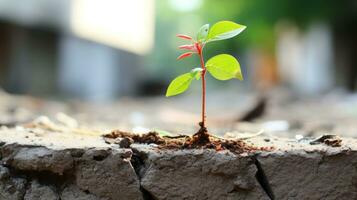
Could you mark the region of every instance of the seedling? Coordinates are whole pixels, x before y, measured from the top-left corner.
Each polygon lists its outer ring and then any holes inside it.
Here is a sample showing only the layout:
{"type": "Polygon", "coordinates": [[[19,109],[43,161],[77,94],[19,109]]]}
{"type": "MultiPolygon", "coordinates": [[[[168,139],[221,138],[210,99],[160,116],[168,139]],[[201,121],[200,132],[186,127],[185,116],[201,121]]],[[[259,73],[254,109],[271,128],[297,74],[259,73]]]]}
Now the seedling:
{"type": "Polygon", "coordinates": [[[208,24],[203,25],[199,30],[195,38],[187,35],[178,34],[177,37],[191,42],[190,44],[177,47],[183,50],[187,50],[188,52],[182,54],[176,59],[179,60],[196,54],[199,58],[201,67],[192,69],[190,72],[180,75],[173,80],[168,87],[166,94],[167,97],[180,94],[186,91],[189,87],[193,80],[197,80],[201,79],[202,89],[202,109],[200,126],[200,130],[195,135],[200,143],[204,144],[209,142],[209,136],[207,131],[206,122],[206,70],[215,78],[223,81],[235,78],[243,81],[243,76],[241,71],[239,62],[232,56],[228,54],[220,54],[210,58],[205,64],[203,56],[203,48],[210,42],[228,39],[234,37],[243,31],[247,27],[230,21],[220,21],[210,28],[208,24]]]}

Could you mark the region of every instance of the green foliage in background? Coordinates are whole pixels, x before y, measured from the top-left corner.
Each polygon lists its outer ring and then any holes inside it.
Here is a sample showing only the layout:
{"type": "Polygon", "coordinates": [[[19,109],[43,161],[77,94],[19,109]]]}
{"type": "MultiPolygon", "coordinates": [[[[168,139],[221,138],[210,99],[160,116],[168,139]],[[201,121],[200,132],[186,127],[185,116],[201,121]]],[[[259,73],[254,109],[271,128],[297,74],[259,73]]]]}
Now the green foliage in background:
{"type": "MultiPolygon", "coordinates": [[[[189,34],[195,32],[197,27],[204,23],[211,23],[225,19],[232,21],[239,21],[244,24],[249,24],[249,30],[237,40],[223,41],[219,43],[211,43],[211,50],[206,55],[211,57],[217,54],[224,48],[226,52],[234,55],[253,48],[260,48],[274,53],[276,26],[279,22],[288,21],[293,23],[303,28],[308,26],[311,22],[318,21],[322,21],[326,22],[340,30],[344,28],[345,24],[356,24],[357,14],[356,9],[357,5],[354,0],[341,1],[331,0],[274,0],[270,1],[256,0],[202,0],[202,5],[195,10],[184,12],[180,12],[170,5],[170,0],[156,0],[156,21],[155,44],[151,54],[146,59],[145,63],[150,63],[146,69],[151,69],[145,75],[160,80],[164,77],[169,77],[184,72],[185,68],[172,68],[172,56],[175,52],[175,48],[179,43],[171,38],[178,32],[187,31],[189,34]]],[[[186,59],[184,65],[195,65],[195,59],[186,59]]],[[[205,35],[204,27],[197,36],[196,40],[205,35]]]]}

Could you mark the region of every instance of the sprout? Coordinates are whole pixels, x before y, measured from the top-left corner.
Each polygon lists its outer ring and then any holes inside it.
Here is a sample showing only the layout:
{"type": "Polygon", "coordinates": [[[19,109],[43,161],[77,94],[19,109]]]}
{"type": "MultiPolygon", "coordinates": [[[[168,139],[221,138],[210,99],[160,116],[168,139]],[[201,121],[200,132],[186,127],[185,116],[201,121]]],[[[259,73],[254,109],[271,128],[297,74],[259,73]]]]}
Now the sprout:
{"type": "Polygon", "coordinates": [[[183,59],[191,56],[194,54],[198,55],[200,62],[201,68],[196,68],[187,73],[180,75],[173,80],[168,87],[166,95],[168,97],[180,94],[186,91],[191,84],[193,80],[197,80],[201,79],[202,85],[202,118],[200,123],[201,129],[195,134],[200,138],[207,142],[209,141],[206,125],[206,85],[205,76],[207,71],[215,78],[219,80],[229,80],[235,78],[243,81],[243,77],[239,63],[233,56],[226,54],[220,54],[210,58],[205,64],[203,57],[203,49],[207,43],[215,41],[228,39],[234,37],[243,31],[247,27],[230,21],[219,21],[210,28],[208,24],[203,25],[199,30],[196,36],[196,39],[190,36],[181,34],[177,34],[177,37],[186,40],[191,41],[191,44],[183,45],[177,47],[182,50],[186,50],[190,51],[180,55],[177,60],[183,59]]]}

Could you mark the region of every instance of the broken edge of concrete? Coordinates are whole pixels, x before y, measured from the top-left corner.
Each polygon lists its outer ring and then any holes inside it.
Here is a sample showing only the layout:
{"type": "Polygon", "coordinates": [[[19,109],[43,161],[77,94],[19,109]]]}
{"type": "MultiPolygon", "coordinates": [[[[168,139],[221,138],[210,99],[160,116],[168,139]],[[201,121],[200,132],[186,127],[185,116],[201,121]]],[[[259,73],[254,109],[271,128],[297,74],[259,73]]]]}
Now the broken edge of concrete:
{"type": "Polygon", "coordinates": [[[1,151],[0,180],[0,199],[50,200],[55,199],[67,200],[88,199],[92,200],[101,199],[113,200],[120,199],[357,199],[357,142],[353,139],[344,139],[342,147],[334,148],[323,145],[315,145],[299,144],[293,141],[281,139],[273,140],[273,144],[266,144],[264,138],[255,138],[246,141],[258,145],[276,145],[276,150],[269,152],[257,152],[253,154],[237,155],[227,151],[204,150],[200,149],[190,150],[160,150],[150,145],[133,144],[130,149],[122,149],[117,146],[106,144],[100,136],[75,136],[53,133],[34,134],[27,130],[16,131],[9,129],[0,131],[1,151]]]}

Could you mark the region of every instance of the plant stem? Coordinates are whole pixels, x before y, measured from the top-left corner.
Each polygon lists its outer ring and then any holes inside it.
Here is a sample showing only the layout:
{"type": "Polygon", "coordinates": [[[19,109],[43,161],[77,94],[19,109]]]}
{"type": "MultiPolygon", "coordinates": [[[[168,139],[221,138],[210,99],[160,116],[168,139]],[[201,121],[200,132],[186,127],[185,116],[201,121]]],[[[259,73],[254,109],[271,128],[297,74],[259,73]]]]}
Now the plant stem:
{"type": "Polygon", "coordinates": [[[202,115],[201,128],[206,128],[206,83],[205,78],[206,70],[204,62],[202,50],[202,46],[201,45],[197,45],[199,46],[198,50],[198,54],[200,58],[201,67],[203,71],[202,71],[201,75],[202,85],[202,115]]]}

